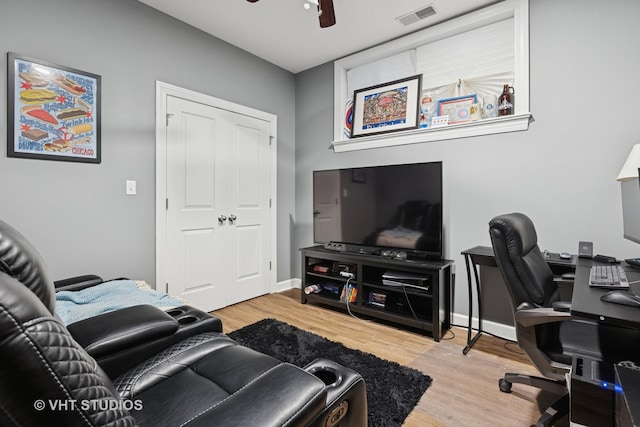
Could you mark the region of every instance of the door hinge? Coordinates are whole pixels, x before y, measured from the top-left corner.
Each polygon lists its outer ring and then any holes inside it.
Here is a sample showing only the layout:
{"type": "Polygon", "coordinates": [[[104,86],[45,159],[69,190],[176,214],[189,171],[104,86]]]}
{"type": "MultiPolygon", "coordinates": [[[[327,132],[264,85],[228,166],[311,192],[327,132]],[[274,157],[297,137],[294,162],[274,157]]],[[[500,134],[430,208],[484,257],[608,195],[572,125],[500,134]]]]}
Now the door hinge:
{"type": "Polygon", "coordinates": [[[168,199],[169,198],[166,198],[166,209],[167,211],[169,206],[168,199]]]}
{"type": "Polygon", "coordinates": [[[169,119],[173,117],[174,115],[175,114],[167,113],[166,116],[166,125],[167,127],[169,123],[169,119]]]}
{"type": "Polygon", "coordinates": [[[272,268],[272,263],[270,260],[269,265],[269,269],[271,272],[272,268]]]}
{"type": "Polygon", "coordinates": [[[269,202],[269,208],[273,207],[272,206],[272,200],[270,197],[269,202]]]}
{"type": "Polygon", "coordinates": [[[165,293],[168,294],[169,294],[168,283],[167,281],[166,285],[166,289],[165,293]]]}
{"type": "Polygon", "coordinates": [[[275,138],[274,136],[270,136],[269,139],[269,144],[271,147],[274,138],[275,138]]]}

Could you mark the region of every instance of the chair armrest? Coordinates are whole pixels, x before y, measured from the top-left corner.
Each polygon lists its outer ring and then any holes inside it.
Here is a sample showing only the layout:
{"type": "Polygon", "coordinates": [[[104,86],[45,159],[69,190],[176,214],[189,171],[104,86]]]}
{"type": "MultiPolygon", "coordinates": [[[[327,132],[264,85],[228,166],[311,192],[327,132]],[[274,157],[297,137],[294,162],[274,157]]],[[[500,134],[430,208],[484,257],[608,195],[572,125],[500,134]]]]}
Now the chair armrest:
{"type": "Polygon", "coordinates": [[[516,322],[525,327],[530,327],[542,324],[548,323],[561,322],[574,319],[570,312],[564,311],[558,311],[552,308],[534,308],[525,303],[517,308],[515,315],[516,322]]]}
{"type": "Polygon", "coordinates": [[[216,332],[223,333],[222,320],[210,314],[188,305],[184,305],[169,309],[164,313],[176,320],[179,326],[175,332],[129,347],[115,353],[108,354],[96,358],[97,362],[110,378],[115,378],[120,375],[163,350],[189,337],[206,332],[216,332]]]}
{"type": "Polygon", "coordinates": [[[557,301],[552,303],[552,307],[554,311],[566,312],[570,312],[571,308],[571,302],[567,301],[557,301]]]}
{"type": "MultiPolygon", "coordinates": [[[[285,363],[281,363],[262,375],[240,390],[209,410],[204,412],[188,424],[195,426],[210,426],[214,425],[227,426],[316,426],[312,422],[325,408],[327,392],[327,387],[317,378],[301,369],[285,363]],[[277,389],[277,400],[272,394],[277,389]]],[[[323,427],[331,424],[322,422],[323,427]]]]}
{"type": "Polygon", "coordinates": [[[566,273],[560,276],[554,276],[553,281],[559,286],[568,286],[573,287],[573,286],[575,279],[575,273],[566,273]]]}
{"type": "Polygon", "coordinates": [[[91,274],[89,275],[83,275],[60,280],[54,281],[55,291],[77,291],[105,282],[101,277],[96,275],[91,274]]]}
{"type": "Polygon", "coordinates": [[[67,328],[76,341],[93,357],[97,358],[146,343],[162,337],[173,335],[179,329],[179,323],[173,317],[156,307],[149,305],[137,305],[102,314],[71,324],[67,328]]]}

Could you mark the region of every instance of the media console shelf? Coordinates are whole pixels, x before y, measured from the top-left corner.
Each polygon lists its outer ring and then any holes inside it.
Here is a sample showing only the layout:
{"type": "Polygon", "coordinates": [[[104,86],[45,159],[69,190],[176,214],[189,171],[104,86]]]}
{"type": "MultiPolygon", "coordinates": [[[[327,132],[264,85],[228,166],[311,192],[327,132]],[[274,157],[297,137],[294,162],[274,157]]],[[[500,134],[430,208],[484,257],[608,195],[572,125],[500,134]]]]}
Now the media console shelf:
{"type": "Polygon", "coordinates": [[[347,310],[347,303],[340,298],[346,284],[354,285],[357,291],[353,302],[349,302],[349,310],[353,313],[392,322],[431,333],[435,341],[440,341],[444,332],[450,328],[452,272],[453,260],[432,261],[418,260],[403,260],[373,255],[348,253],[330,250],[320,246],[302,248],[302,278],[301,301],[304,305],[309,302],[347,310]],[[318,285],[317,293],[305,294],[305,288],[312,285],[318,285]],[[341,273],[352,273],[354,277],[350,279],[341,273]]]}

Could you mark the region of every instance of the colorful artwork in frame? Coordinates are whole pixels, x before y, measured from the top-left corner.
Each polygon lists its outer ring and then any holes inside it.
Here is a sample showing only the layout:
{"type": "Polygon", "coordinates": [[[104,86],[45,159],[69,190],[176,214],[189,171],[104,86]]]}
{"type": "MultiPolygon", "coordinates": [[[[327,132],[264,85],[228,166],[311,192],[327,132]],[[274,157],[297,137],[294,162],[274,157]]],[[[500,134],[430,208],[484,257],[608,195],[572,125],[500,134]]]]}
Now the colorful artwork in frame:
{"type": "Polygon", "coordinates": [[[9,52],[8,57],[8,122],[7,156],[12,157],[94,163],[101,163],[100,132],[101,128],[100,93],[100,76],[9,52]]]}
{"type": "Polygon", "coordinates": [[[419,124],[419,95],[421,91],[421,75],[415,76],[354,91],[353,111],[351,133],[351,137],[357,137],[388,132],[417,128],[419,124]]]}

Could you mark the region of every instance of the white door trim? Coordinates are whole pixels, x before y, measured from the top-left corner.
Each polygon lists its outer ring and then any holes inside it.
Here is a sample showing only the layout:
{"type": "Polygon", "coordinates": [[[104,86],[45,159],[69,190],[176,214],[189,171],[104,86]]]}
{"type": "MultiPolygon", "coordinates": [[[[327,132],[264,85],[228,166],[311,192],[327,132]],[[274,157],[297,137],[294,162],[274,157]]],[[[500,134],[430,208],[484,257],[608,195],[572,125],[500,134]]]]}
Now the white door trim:
{"type": "Polygon", "coordinates": [[[271,268],[269,278],[270,292],[275,293],[278,289],[276,281],[277,275],[277,197],[277,116],[272,114],[176,86],[162,82],[156,81],[156,188],[155,216],[156,220],[156,290],[167,292],[167,279],[166,264],[172,261],[167,259],[166,207],[167,191],[166,183],[167,169],[166,147],[167,141],[166,134],[167,106],[166,102],[167,96],[172,96],[195,102],[270,122],[271,147],[270,154],[271,175],[270,180],[271,199],[270,232],[270,252],[271,268]]]}

